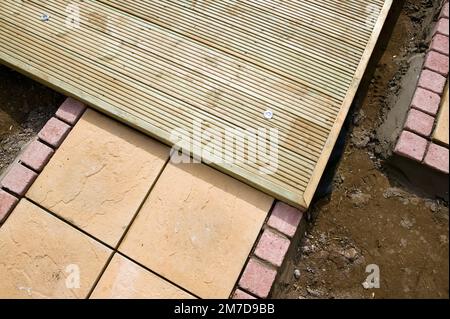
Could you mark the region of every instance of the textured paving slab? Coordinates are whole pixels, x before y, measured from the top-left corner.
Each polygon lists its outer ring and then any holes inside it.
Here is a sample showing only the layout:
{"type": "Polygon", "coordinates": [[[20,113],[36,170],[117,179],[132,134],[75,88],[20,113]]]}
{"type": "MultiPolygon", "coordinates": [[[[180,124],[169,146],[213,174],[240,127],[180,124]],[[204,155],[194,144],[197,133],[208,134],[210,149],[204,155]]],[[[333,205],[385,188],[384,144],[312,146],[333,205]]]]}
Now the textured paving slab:
{"type": "Polygon", "coordinates": [[[36,181],[26,196],[79,227],[104,242],[112,246],[116,245],[138,209],[152,185],[168,159],[169,151],[167,147],[115,121],[92,110],[87,110],[66,140],[36,181]]]}
{"type": "Polygon", "coordinates": [[[228,298],[248,257],[273,202],[272,198],[228,176],[201,164],[176,165],[169,164],[161,176],[119,249],[123,253],[185,289],[202,298],[228,298]]]}
{"type": "Polygon", "coordinates": [[[116,253],[90,298],[94,299],[192,299],[194,297],[136,264],[120,255],[116,253]]]}
{"type": "Polygon", "coordinates": [[[0,298],[85,298],[105,265],[111,252],[108,248],[104,246],[27,201],[22,200],[0,230],[0,298]],[[73,265],[79,268],[80,274],[80,288],[66,285],[66,279],[71,284],[77,282],[70,279],[75,275],[73,265]]]}
{"type": "Polygon", "coordinates": [[[437,124],[433,137],[434,140],[444,145],[449,146],[449,88],[447,84],[442,100],[441,109],[438,117],[437,124]]]}

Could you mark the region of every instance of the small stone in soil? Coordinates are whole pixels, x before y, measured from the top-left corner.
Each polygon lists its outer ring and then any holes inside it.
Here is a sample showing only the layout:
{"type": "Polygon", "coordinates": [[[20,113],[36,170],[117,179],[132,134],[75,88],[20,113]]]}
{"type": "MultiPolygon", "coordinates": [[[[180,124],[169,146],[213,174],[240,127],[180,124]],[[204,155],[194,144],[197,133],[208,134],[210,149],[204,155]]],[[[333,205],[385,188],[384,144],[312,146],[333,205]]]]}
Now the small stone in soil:
{"type": "Polygon", "coordinates": [[[354,207],[358,208],[363,207],[368,204],[372,197],[370,195],[361,193],[362,192],[358,192],[356,193],[350,194],[350,199],[354,207]]]}
{"type": "Polygon", "coordinates": [[[354,262],[358,257],[358,253],[356,249],[354,248],[349,248],[351,249],[344,250],[341,254],[351,262],[354,262]]]}
{"type": "Polygon", "coordinates": [[[401,226],[409,230],[414,226],[415,222],[416,222],[414,218],[411,220],[407,219],[409,218],[404,217],[400,223],[401,226]]]}
{"type": "Polygon", "coordinates": [[[427,201],[429,202],[426,202],[425,206],[428,208],[434,213],[438,211],[438,207],[436,203],[431,201],[427,201]]]}
{"type": "Polygon", "coordinates": [[[321,297],[323,293],[323,292],[317,289],[312,289],[308,287],[306,290],[307,290],[308,294],[314,297],[321,297]]]}

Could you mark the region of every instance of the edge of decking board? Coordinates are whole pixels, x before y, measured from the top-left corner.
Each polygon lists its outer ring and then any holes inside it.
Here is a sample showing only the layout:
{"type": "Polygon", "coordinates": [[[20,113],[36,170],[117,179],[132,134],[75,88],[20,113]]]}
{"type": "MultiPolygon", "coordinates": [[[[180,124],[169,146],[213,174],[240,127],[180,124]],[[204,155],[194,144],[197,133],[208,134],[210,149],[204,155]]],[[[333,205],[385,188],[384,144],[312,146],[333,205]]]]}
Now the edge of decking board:
{"type": "Polygon", "coordinates": [[[369,63],[391,8],[394,0],[385,0],[385,2],[376,23],[373,31],[354,76],[350,88],[347,93],[337,117],[336,121],[333,127],[317,164],[313,171],[312,176],[305,190],[303,201],[308,208],[312,201],[315,193],[330,157],[344,123],[362,80],[364,74],[369,63]]]}

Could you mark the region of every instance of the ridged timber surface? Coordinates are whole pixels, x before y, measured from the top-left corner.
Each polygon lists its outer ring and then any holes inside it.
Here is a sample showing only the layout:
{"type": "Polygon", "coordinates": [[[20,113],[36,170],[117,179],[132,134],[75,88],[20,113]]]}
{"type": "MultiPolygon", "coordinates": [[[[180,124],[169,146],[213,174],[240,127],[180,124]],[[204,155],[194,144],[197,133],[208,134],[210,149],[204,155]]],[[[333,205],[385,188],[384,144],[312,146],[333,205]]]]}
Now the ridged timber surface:
{"type": "MultiPolygon", "coordinates": [[[[221,146],[231,154],[235,154],[239,146],[245,150],[244,161],[215,162],[211,165],[278,198],[301,208],[309,206],[391,6],[392,0],[111,0],[1,0],[0,5],[0,62],[11,67],[120,120],[168,144],[174,143],[172,132],[177,130],[200,145],[221,146]],[[252,132],[259,129],[278,129],[278,144],[274,141],[267,147],[278,145],[277,168],[272,174],[262,174],[261,170],[271,159],[269,150],[252,161],[250,156],[261,146],[256,139],[219,140],[200,138],[193,127],[201,121],[202,129],[210,128],[220,132],[236,129],[252,132]],[[273,119],[263,117],[266,110],[273,111],[273,119]],[[42,21],[42,14],[49,15],[49,21],[42,21]]],[[[199,148],[193,148],[194,155],[202,155],[199,148]]]]}

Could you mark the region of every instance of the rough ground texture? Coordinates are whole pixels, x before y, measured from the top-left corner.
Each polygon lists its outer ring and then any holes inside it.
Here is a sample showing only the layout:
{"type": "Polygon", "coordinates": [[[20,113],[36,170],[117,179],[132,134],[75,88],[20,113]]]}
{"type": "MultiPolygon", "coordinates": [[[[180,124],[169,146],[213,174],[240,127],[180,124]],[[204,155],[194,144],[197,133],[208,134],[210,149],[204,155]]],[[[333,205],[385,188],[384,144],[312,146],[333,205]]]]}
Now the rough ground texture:
{"type": "Polygon", "coordinates": [[[14,159],[23,146],[33,138],[45,124],[50,117],[54,114],[57,108],[63,101],[64,97],[45,87],[5,67],[0,65],[0,175],[14,159]]]}
{"type": "Polygon", "coordinates": [[[413,56],[424,52],[428,46],[427,39],[431,25],[425,22],[433,18],[439,9],[435,7],[438,1],[406,0],[387,47],[380,60],[369,88],[360,110],[356,111],[354,121],[355,125],[348,141],[345,153],[336,174],[333,193],[329,198],[319,201],[311,211],[312,222],[302,242],[298,244],[296,256],[288,268],[292,271],[289,282],[281,284],[274,297],[287,298],[449,298],[449,289],[448,203],[424,197],[400,186],[388,173],[388,162],[384,161],[385,147],[378,142],[376,130],[384,121],[391,107],[390,102],[400,91],[400,85],[413,56]],[[369,274],[365,273],[366,265],[375,264],[380,267],[381,289],[365,290],[362,284],[369,274]]]}

